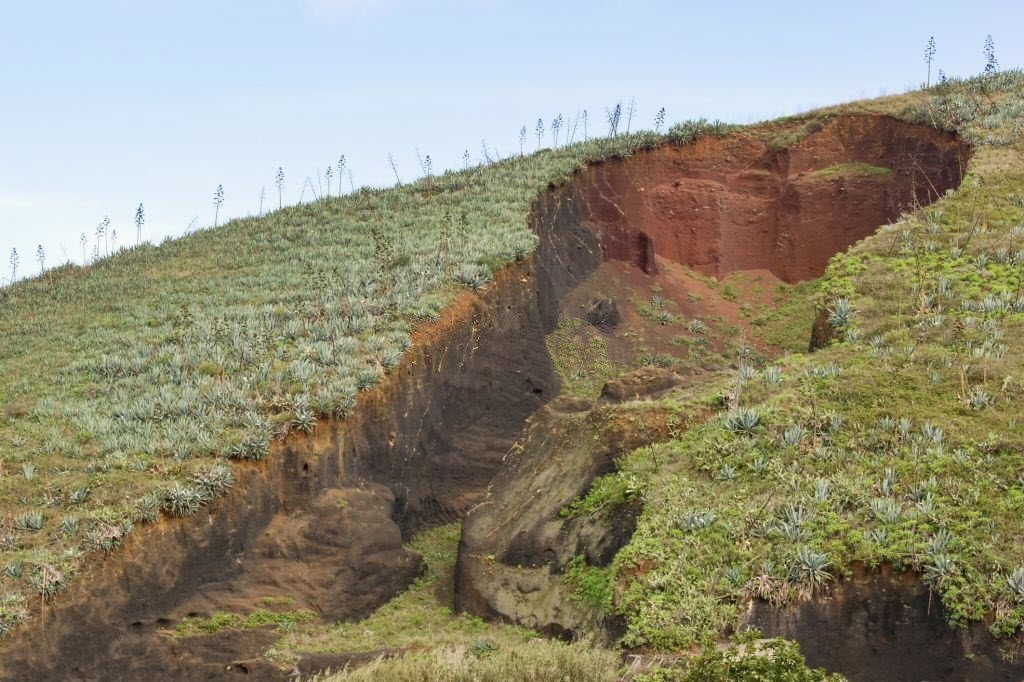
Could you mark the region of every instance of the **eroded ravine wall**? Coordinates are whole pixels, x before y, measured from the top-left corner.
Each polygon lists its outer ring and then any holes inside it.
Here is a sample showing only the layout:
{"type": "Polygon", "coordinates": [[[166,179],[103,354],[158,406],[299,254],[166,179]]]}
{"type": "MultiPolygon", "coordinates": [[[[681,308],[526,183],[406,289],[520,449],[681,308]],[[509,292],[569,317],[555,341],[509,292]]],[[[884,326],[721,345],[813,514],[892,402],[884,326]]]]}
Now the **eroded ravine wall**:
{"type": "MultiPolygon", "coordinates": [[[[91,562],[59,598],[0,646],[0,680],[212,679],[240,670],[257,671],[272,678],[279,675],[266,660],[232,666],[231,642],[220,642],[224,649],[195,653],[160,629],[173,626],[171,615],[187,615],[188,604],[219,592],[229,598],[261,575],[289,570],[260,563],[300,544],[300,535],[268,548],[267,531],[286,521],[324,511],[323,495],[340,493],[368,507],[378,498],[389,504],[390,520],[374,516],[361,531],[369,542],[351,544],[342,563],[359,564],[359,549],[381,553],[374,536],[390,536],[393,559],[404,562],[401,538],[420,528],[458,518],[482,492],[529,415],[556,393],[559,386],[544,341],[557,322],[559,298],[600,264],[596,235],[581,226],[572,185],[543,194],[530,219],[541,241],[532,258],[504,269],[480,296],[465,294],[433,324],[418,331],[403,361],[379,389],[364,394],[346,421],[322,421],[311,436],[293,436],[274,446],[266,463],[237,466],[235,486],[207,510],[190,519],[164,519],[135,533],[120,550],[91,562]]],[[[416,577],[397,567],[392,579],[349,586],[349,593],[381,589],[366,605],[374,609],[416,577]]],[[[306,518],[301,530],[316,540],[316,519],[306,518]]],[[[295,555],[291,571],[302,572],[304,557],[295,555]]],[[[332,505],[339,517],[345,513],[339,504],[332,505]]],[[[321,560],[310,546],[310,561],[321,560]]]]}
{"type": "Polygon", "coordinates": [[[1024,678],[1024,666],[1020,659],[1020,640],[1014,637],[997,643],[982,622],[955,629],[948,626],[948,615],[938,596],[913,571],[899,571],[887,566],[872,569],[854,565],[853,576],[839,584],[827,596],[781,609],[759,600],[752,601],[746,613],[746,624],[757,628],[767,637],[781,637],[798,642],[809,666],[839,672],[853,682],[881,680],[931,680],[989,682],[1018,682],[1024,678]]]}
{"type": "MultiPolygon", "coordinates": [[[[530,220],[541,241],[530,260],[505,268],[480,296],[466,294],[443,314],[440,321],[417,332],[413,346],[380,389],[362,395],[357,408],[344,422],[323,421],[312,436],[294,436],[276,445],[266,463],[237,466],[235,487],[208,510],[192,519],[165,519],[132,535],[123,549],[91,562],[66,591],[13,637],[0,644],[0,679],[210,679],[243,669],[272,678],[280,674],[260,655],[244,666],[224,667],[234,654],[227,640],[211,641],[207,650],[196,652],[160,631],[198,603],[216,607],[290,571],[316,563],[340,584],[328,588],[313,580],[311,589],[334,590],[310,599],[330,618],[359,617],[407,585],[416,568],[400,542],[418,529],[457,518],[482,494],[529,415],[557,392],[557,382],[543,338],[557,323],[559,301],[607,256],[650,261],[650,250],[715,273],[744,257],[720,239],[704,239],[703,223],[733,235],[761,234],[765,214],[780,215],[778,178],[802,164],[800,153],[766,157],[763,145],[747,135],[705,139],[682,149],[666,146],[589,167],[564,186],[542,194],[530,220]],[[349,517],[342,508],[345,501],[366,513],[349,517]],[[331,552],[323,553],[317,543],[338,543],[331,552]],[[375,576],[357,570],[361,563],[374,567],[375,576]],[[282,542],[266,537],[294,533],[282,542]],[[347,532],[363,535],[346,541],[347,532]]],[[[938,149],[940,166],[957,154],[938,149]]]]}
{"type": "Polygon", "coordinates": [[[606,257],[625,260],[649,270],[639,245],[649,244],[657,256],[686,265],[715,278],[736,270],[768,270],[787,283],[819,277],[831,256],[874,232],[880,226],[917,207],[926,205],[960,183],[971,149],[954,134],[881,116],[842,116],[829,121],[791,147],[778,149],[769,141],[752,135],[706,136],[687,146],[664,145],[652,151],[597,165],[581,179],[585,184],[583,217],[600,233],[606,257]]]}

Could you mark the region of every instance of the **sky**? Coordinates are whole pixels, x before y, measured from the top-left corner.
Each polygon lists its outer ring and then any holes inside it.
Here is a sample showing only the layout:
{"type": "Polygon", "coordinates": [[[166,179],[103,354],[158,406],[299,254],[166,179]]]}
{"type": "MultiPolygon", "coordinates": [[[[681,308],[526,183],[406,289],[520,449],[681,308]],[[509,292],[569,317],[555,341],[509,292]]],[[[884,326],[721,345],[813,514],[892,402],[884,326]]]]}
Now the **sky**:
{"type": "Polygon", "coordinates": [[[493,156],[518,153],[521,126],[531,130],[526,149],[536,149],[535,123],[588,110],[591,129],[601,131],[605,108],[635,99],[634,127],[652,127],[658,108],[665,107],[668,123],[703,116],[744,124],[848,100],[904,91],[925,81],[924,49],[930,35],[937,41],[935,68],[960,77],[982,71],[985,35],[992,34],[1001,68],[1024,67],[1024,3],[971,1],[821,3],[601,1],[455,0],[0,0],[0,283],[11,278],[8,256],[14,247],[20,255],[18,277],[38,273],[37,247],[43,245],[46,267],[91,257],[97,226],[107,215],[121,245],[136,243],[135,212],[141,201],[146,209],[142,238],[154,242],[214,223],[214,194],[219,184],[225,193],[219,220],[253,213],[277,206],[276,170],[284,168],[284,204],[311,198],[306,178],[325,191],[324,171],[344,153],[355,186],[394,184],[387,156],[392,154],[403,182],[421,175],[417,154],[432,157],[434,170],[461,166],[465,149],[476,163],[485,143],[493,156]]]}

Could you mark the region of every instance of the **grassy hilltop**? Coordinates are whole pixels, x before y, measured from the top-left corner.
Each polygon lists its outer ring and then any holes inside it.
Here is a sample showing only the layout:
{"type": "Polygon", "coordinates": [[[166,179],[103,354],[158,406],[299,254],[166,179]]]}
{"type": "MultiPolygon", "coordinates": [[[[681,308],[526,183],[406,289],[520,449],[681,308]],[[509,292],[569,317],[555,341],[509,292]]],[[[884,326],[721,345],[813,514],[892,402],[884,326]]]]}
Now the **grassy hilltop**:
{"type": "MultiPolygon", "coordinates": [[[[1024,73],[1009,71],[887,98],[849,104],[751,128],[749,134],[791,136],[836,113],[882,113],[958,131],[976,147],[962,187],[836,256],[821,279],[794,289],[798,304],[826,303],[834,342],[814,355],[792,354],[766,364],[736,356],[740,406],[664,443],[631,453],[566,514],[636,498],[645,503],[636,534],[607,569],[576,565],[580,598],[625,618],[624,646],[677,652],[713,642],[738,621],[742,600],[752,594],[781,605],[815,595],[858,565],[892,564],[921,571],[957,624],[986,619],[999,637],[1024,628],[1024,430],[1019,411],[1024,395],[1024,73]]],[[[735,128],[692,121],[670,129],[592,140],[394,187],[315,201],[165,242],[128,249],[86,267],[66,266],[0,290],[0,637],[18,625],[38,601],[58,597],[88,552],[114,551],[136,525],[195,513],[232,484],[232,461],[265,458],[272,439],[291,430],[310,431],[326,414],[344,418],[358,396],[398,364],[418,323],[433,320],[462,291],[486,287],[496,269],[530,255],[537,242],[527,223],[536,196],[589,162],[665,143],[680,144],[735,128]]],[[[542,655],[529,654],[538,665],[593,666],[589,679],[607,679],[616,662],[607,652],[553,645],[542,655]]],[[[433,637],[448,645],[469,645],[485,626],[451,618],[460,635],[445,639],[449,621],[437,621],[433,637]]],[[[528,636],[512,632],[499,655],[515,657],[528,636]]],[[[364,647],[408,646],[401,632],[364,647]]],[[[713,657],[702,662],[710,670],[727,664],[713,657]]],[[[430,665],[478,665],[433,660],[430,665]]],[[[799,656],[787,649],[776,660],[799,656]]]]}

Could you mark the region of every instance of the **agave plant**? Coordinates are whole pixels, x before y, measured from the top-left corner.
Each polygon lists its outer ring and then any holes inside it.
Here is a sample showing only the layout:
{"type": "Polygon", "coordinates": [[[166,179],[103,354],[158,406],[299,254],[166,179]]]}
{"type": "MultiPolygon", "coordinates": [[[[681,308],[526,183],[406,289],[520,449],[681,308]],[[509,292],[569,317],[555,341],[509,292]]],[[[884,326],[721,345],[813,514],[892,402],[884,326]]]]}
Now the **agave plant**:
{"type": "Polygon", "coordinates": [[[813,511],[801,506],[788,505],[784,508],[783,512],[787,522],[797,525],[802,526],[814,516],[813,511]]]}
{"type": "Polygon", "coordinates": [[[879,429],[885,432],[893,431],[896,427],[896,421],[893,417],[886,415],[878,418],[877,422],[879,429]]]}
{"type": "Polygon", "coordinates": [[[782,436],[782,440],[785,445],[791,447],[797,446],[803,438],[805,434],[804,430],[799,424],[791,424],[784,429],[782,436]]]}
{"type": "Polygon", "coordinates": [[[487,269],[474,265],[465,265],[459,272],[455,279],[460,283],[475,291],[482,289],[491,279],[491,272],[487,269]]]}
{"type": "Polygon", "coordinates": [[[851,322],[855,315],[855,311],[849,299],[843,297],[839,297],[833,301],[827,310],[828,314],[827,320],[829,325],[836,329],[841,329],[847,327],[851,322]]]}
{"type": "Polygon", "coordinates": [[[731,432],[741,434],[752,434],[757,428],[760,422],[760,415],[756,410],[749,408],[741,408],[734,411],[727,417],[725,426],[731,432]]]}
{"type": "Polygon", "coordinates": [[[804,545],[798,549],[790,573],[790,579],[802,587],[803,591],[809,596],[813,596],[823,590],[832,577],[828,570],[831,566],[826,553],[815,553],[804,545]]]}
{"type": "Polygon", "coordinates": [[[942,552],[930,555],[923,569],[923,575],[926,581],[940,587],[955,573],[956,567],[954,561],[948,554],[942,552]]]}
{"type": "Polygon", "coordinates": [[[828,479],[820,478],[815,483],[815,491],[814,495],[817,502],[822,503],[828,500],[830,492],[830,484],[828,479]]]}
{"type": "Polygon", "coordinates": [[[738,587],[743,584],[744,581],[743,572],[741,568],[734,566],[726,566],[722,572],[725,579],[731,586],[738,587]]]}
{"type": "Polygon", "coordinates": [[[164,506],[164,500],[162,496],[154,492],[150,492],[143,496],[137,503],[136,518],[140,521],[150,523],[157,521],[161,511],[164,506]]]}
{"type": "Polygon", "coordinates": [[[929,555],[936,555],[944,553],[953,541],[953,537],[949,531],[943,528],[936,531],[927,543],[927,551],[929,555]]]}
{"type": "Polygon", "coordinates": [[[230,468],[223,463],[217,463],[211,468],[194,473],[192,479],[196,486],[203,496],[204,501],[211,501],[234,484],[234,478],[230,468]]]}
{"type": "Polygon", "coordinates": [[[44,564],[31,575],[29,579],[30,585],[41,595],[45,598],[50,598],[59,592],[64,586],[66,579],[64,574],[55,567],[49,564],[44,564]]]}
{"type": "Polygon", "coordinates": [[[61,533],[66,537],[73,537],[78,534],[80,522],[78,516],[68,515],[61,520],[61,533]]]}
{"type": "Polygon", "coordinates": [[[897,524],[903,517],[903,511],[901,505],[894,500],[873,498],[869,502],[869,507],[874,517],[883,522],[889,524],[897,524]]]}
{"type": "Polygon", "coordinates": [[[28,610],[24,607],[21,595],[15,594],[4,594],[0,596],[0,639],[2,639],[14,631],[16,627],[22,623],[28,616],[28,610]]]}
{"type": "Polygon", "coordinates": [[[719,471],[719,477],[721,480],[728,481],[734,480],[738,475],[736,467],[729,464],[723,464],[719,471]]]}
{"type": "Polygon", "coordinates": [[[894,469],[890,467],[884,468],[883,476],[878,486],[878,490],[883,496],[888,497],[892,496],[896,480],[896,474],[894,469]]]}
{"type": "Polygon", "coordinates": [[[782,373],[780,368],[776,366],[767,366],[762,373],[762,380],[765,385],[770,386],[774,386],[780,384],[781,382],[782,373]]]}
{"type": "Polygon", "coordinates": [[[717,515],[713,512],[709,510],[700,510],[698,511],[688,511],[683,514],[679,522],[682,529],[687,530],[701,530],[706,528],[713,524],[717,519],[717,515]]]}
{"type": "Polygon", "coordinates": [[[1019,603],[1024,601],[1024,566],[1020,566],[1013,571],[1006,579],[1006,584],[1009,591],[1015,600],[1019,603]]]}
{"type": "Polygon", "coordinates": [[[919,514],[926,516],[933,514],[935,510],[935,500],[934,496],[931,492],[927,492],[921,499],[916,502],[915,506],[919,514]]]}
{"type": "Polygon", "coordinates": [[[988,406],[991,402],[991,395],[981,387],[974,387],[970,392],[968,396],[968,401],[972,409],[977,410],[981,410],[988,406]]]}
{"type": "Polygon", "coordinates": [[[260,460],[266,457],[269,447],[269,439],[264,430],[253,430],[240,441],[231,446],[228,451],[229,456],[234,459],[260,460]]]}
{"type": "Polygon", "coordinates": [[[783,520],[775,523],[772,529],[773,533],[779,537],[794,542],[798,542],[804,540],[806,536],[806,532],[800,524],[787,520],[783,520]]]}
{"type": "Polygon", "coordinates": [[[943,438],[943,430],[930,422],[926,422],[922,425],[921,432],[922,438],[932,443],[937,446],[942,444],[943,438]]]}
{"type": "Polygon", "coordinates": [[[757,375],[757,371],[754,367],[744,364],[739,367],[738,374],[738,379],[741,384],[745,384],[753,380],[757,375]]]}
{"type": "Polygon", "coordinates": [[[292,426],[303,433],[311,433],[316,425],[317,419],[315,415],[309,407],[305,405],[299,405],[295,408],[291,422],[292,426]]]}

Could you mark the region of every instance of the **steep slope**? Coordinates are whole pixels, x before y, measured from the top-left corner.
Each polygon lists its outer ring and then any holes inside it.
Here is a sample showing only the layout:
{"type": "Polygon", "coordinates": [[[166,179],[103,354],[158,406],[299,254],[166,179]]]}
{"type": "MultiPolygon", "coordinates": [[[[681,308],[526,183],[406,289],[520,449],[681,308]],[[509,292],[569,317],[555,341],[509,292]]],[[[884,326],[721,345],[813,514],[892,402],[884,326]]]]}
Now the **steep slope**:
{"type": "MultiPolygon", "coordinates": [[[[817,360],[783,357],[781,378],[748,362],[725,325],[704,343],[723,352],[713,369],[738,364],[741,384],[724,402],[758,412],[748,429],[736,410],[646,439],[653,446],[621,459],[639,441],[619,443],[586,469],[561,496],[524,511],[538,513],[518,536],[473,535],[487,526],[474,511],[462,545],[479,559],[540,571],[525,581],[574,590],[559,574],[602,579],[626,645],[679,650],[739,625],[739,606],[761,595],[786,604],[866,561],[926,568],[956,621],[967,622],[992,605],[1001,633],[1017,629],[1012,588],[978,588],[1012,568],[1013,541],[994,554],[980,547],[968,514],[985,507],[1000,539],[1012,538],[1013,425],[996,409],[1020,389],[1000,339],[1019,324],[1017,259],[1011,227],[1019,218],[1013,148],[977,136],[973,128],[1020,100],[1020,78],[1012,73],[989,87],[990,116],[939,122],[968,131],[981,150],[970,171],[989,185],[968,185],[933,212],[911,212],[957,186],[971,149],[953,134],[879,114],[908,101],[880,102],[737,132],[699,125],[582,144],[383,191],[302,206],[160,246],[136,249],[82,269],[68,268],[4,291],[3,352],[3,421],[5,528],[0,626],[7,631],[30,619],[0,646],[2,675],[94,679],[116,663],[125,674],[205,678],[239,671],[277,678],[283,669],[262,654],[275,634],[230,627],[209,639],[173,637],[169,628],[191,615],[257,617],[259,600],[290,600],[289,628],[364,616],[414,580],[421,564],[401,543],[419,530],[460,518],[481,496],[528,417],[559,390],[544,336],[555,330],[567,296],[606,260],[684,293],[689,282],[755,270],[789,283],[820,275],[831,257],[887,221],[900,221],[899,245],[888,231],[831,261],[822,283],[800,295],[804,305],[819,294],[833,314],[850,299],[857,316],[831,324],[840,342],[817,360]],[[573,518],[630,475],[644,501],[606,543],[573,518]],[[886,507],[875,485],[893,468],[889,487],[932,505],[927,527],[917,513],[901,515],[869,543],[860,542],[886,507]],[[821,479],[836,508],[796,522],[799,547],[778,540],[787,509],[810,509],[821,479]],[[971,497],[983,482],[957,469],[975,454],[992,466],[998,511],[971,497]],[[958,414],[953,465],[933,421],[981,398],[989,401],[967,416],[958,414]],[[918,549],[949,525],[963,557],[943,564],[918,549]],[[765,559],[792,569],[797,549],[815,561],[810,583],[754,568],[765,559]],[[873,427],[876,420],[907,415],[922,436],[894,438],[873,427]],[[929,400],[921,401],[920,367],[940,374],[929,400]],[[680,578],[683,559],[700,566],[707,584],[680,578]],[[765,478],[752,481],[742,468],[761,454],[765,478]],[[948,499],[928,482],[932,470],[951,480],[948,499]],[[875,452],[847,470],[846,452],[875,452]],[[921,304],[909,315],[900,298],[908,290],[921,304]],[[955,372],[964,395],[945,402],[955,372]],[[869,395],[901,405],[868,410],[869,395]],[[998,446],[981,442],[985,430],[1006,436],[998,446]],[[839,374],[855,377],[847,392],[834,389],[839,374]],[[693,513],[724,520],[689,527],[693,513]],[[956,315],[936,308],[961,296],[956,315]],[[893,361],[893,347],[907,349],[905,362],[893,361]],[[574,547],[544,546],[570,537],[574,547]],[[757,579],[776,590],[756,593],[757,579]]],[[[703,355],[700,327],[690,324],[674,368],[703,355]]],[[[480,591],[461,605],[520,622],[480,591]]],[[[904,117],[942,116],[941,91],[904,117]]],[[[664,301],[650,315],[660,327],[677,324],[664,301]]],[[[538,464],[509,480],[513,491],[544,470],[538,464]]],[[[567,621],[547,630],[563,634],[579,627],[567,621]]],[[[567,403],[561,407],[582,415],[590,405],[567,403]]]]}

